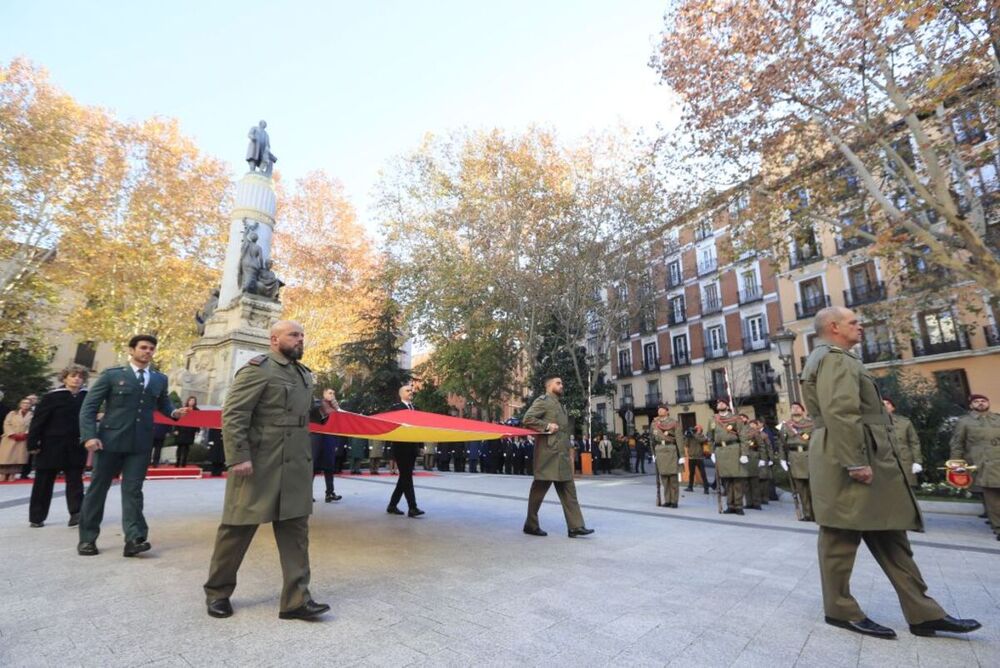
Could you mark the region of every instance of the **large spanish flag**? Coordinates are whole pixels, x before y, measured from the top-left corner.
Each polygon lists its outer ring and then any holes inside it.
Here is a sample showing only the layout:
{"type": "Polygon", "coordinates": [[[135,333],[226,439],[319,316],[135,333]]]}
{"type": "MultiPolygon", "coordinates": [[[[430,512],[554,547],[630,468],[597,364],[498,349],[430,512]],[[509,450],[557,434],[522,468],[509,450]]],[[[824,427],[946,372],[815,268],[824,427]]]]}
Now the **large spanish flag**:
{"type": "MultiPolygon", "coordinates": [[[[498,439],[504,436],[524,436],[536,434],[530,430],[503,425],[418,411],[403,410],[369,416],[343,411],[332,412],[324,424],[310,423],[310,432],[387,441],[443,443],[498,439]]],[[[189,413],[179,420],[172,420],[157,412],[154,417],[157,423],[185,427],[221,429],[221,410],[198,410],[189,413]]]]}

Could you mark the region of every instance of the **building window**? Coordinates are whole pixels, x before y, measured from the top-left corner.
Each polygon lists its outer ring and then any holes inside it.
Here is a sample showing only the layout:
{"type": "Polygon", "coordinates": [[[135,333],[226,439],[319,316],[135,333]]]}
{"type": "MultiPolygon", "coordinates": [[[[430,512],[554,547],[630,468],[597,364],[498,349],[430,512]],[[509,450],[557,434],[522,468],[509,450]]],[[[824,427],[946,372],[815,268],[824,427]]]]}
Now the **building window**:
{"type": "Polygon", "coordinates": [[[958,331],[955,320],[950,310],[926,313],[920,315],[920,326],[926,342],[932,345],[946,343],[957,342],[959,337],[958,331]]]}
{"type": "Polygon", "coordinates": [[[684,365],[690,363],[687,335],[684,334],[673,337],[672,341],[673,357],[673,361],[674,365],[684,365]]]}
{"type": "Polygon", "coordinates": [[[987,137],[984,123],[978,105],[971,104],[958,110],[952,118],[951,124],[957,142],[961,144],[975,144],[984,141],[987,137]]]}
{"type": "Polygon", "coordinates": [[[676,379],[677,384],[676,393],[676,401],[679,403],[689,403],[693,402],[693,390],[691,382],[691,376],[688,374],[678,375],[676,379]]]}
{"type": "Polygon", "coordinates": [[[751,366],[751,393],[754,395],[764,395],[773,394],[775,391],[773,377],[774,379],[774,372],[769,362],[754,362],[751,366]]]}
{"type": "Polygon", "coordinates": [[[644,368],[647,370],[655,370],[659,368],[659,362],[657,354],[657,346],[655,342],[651,343],[644,344],[643,350],[644,368]]]}
{"type": "Polygon", "coordinates": [[[997,166],[992,162],[988,161],[979,166],[970,168],[967,172],[968,179],[971,187],[976,196],[980,198],[985,198],[995,194],[1000,190],[1000,181],[998,178],[997,166]]]}
{"type": "Polygon", "coordinates": [[[727,379],[727,375],[725,369],[711,369],[711,397],[714,399],[723,399],[729,402],[729,397],[727,379]]]}
{"type": "Polygon", "coordinates": [[[671,261],[667,266],[667,284],[668,288],[681,285],[683,281],[681,264],[679,260],[671,261]]]}
{"type": "Polygon", "coordinates": [[[686,317],[684,296],[677,296],[670,299],[670,324],[676,324],[683,323],[686,317]]]}
{"type": "Polygon", "coordinates": [[[619,370],[624,376],[631,372],[631,351],[627,349],[618,351],[618,360],[619,370]]]}
{"type": "Polygon", "coordinates": [[[660,392],[659,381],[647,381],[646,407],[656,407],[662,400],[660,392]]]}
{"type": "Polygon", "coordinates": [[[837,199],[846,199],[856,195],[859,191],[860,182],[857,174],[851,166],[845,165],[838,169],[835,173],[834,177],[836,185],[835,192],[837,199]]]}
{"type": "Polygon", "coordinates": [[[697,223],[695,230],[695,240],[701,240],[712,236],[713,232],[713,225],[711,220],[706,219],[697,223]]]}
{"type": "Polygon", "coordinates": [[[940,392],[951,399],[955,403],[962,406],[967,406],[968,398],[970,390],[965,370],[963,369],[935,371],[933,375],[937,386],[940,392]]]}
{"type": "Polygon", "coordinates": [[[717,267],[716,249],[714,243],[703,247],[698,250],[698,273],[702,274],[714,271],[717,267]]]}
{"type": "Polygon", "coordinates": [[[718,285],[715,283],[709,283],[703,287],[703,306],[702,310],[703,314],[715,312],[721,310],[721,301],[719,297],[718,285]]]}
{"type": "Polygon", "coordinates": [[[725,339],[724,329],[721,325],[709,327],[707,330],[708,347],[706,356],[712,359],[716,359],[725,355],[727,347],[725,339]]]}
{"type": "Polygon", "coordinates": [[[78,364],[92,370],[95,368],[96,346],[92,340],[78,343],[74,359],[74,364],[78,364]]]}

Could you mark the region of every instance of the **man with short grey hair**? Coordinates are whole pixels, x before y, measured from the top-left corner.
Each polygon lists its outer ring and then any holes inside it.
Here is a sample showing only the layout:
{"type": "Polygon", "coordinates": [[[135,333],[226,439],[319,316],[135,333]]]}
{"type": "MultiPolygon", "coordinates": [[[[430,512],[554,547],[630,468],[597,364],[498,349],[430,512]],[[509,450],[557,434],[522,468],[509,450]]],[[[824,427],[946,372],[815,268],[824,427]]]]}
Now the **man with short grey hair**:
{"type": "Polygon", "coordinates": [[[844,307],[829,307],[818,312],[814,325],[820,340],[807,359],[802,376],[803,399],[816,424],[808,461],[815,518],[819,526],[818,553],[826,623],[880,639],[896,638],[895,632],[868,619],[850,592],[850,580],[858,546],[862,539],[895,588],[911,633],[930,637],[938,631],[965,633],[981,628],[977,620],[952,618],[926,593],[927,587],[915,562],[906,531],[923,531],[922,515],[901,468],[892,426],[874,379],[851,349],[861,341],[863,329],[856,314],[844,307]]]}

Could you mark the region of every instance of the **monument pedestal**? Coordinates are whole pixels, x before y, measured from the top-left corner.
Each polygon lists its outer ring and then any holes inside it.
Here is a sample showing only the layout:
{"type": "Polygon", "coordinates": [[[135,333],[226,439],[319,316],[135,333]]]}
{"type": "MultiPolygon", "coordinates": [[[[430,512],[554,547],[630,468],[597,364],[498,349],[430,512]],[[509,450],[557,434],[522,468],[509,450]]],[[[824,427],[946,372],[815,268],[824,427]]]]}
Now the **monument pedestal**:
{"type": "Polygon", "coordinates": [[[200,405],[221,406],[236,371],[253,357],[270,350],[270,327],[281,318],[282,304],[242,294],[227,307],[216,310],[205,324],[205,334],[186,352],[186,365],[172,381],[172,386],[182,388],[181,397],[184,401],[189,396],[196,396],[200,405]]]}

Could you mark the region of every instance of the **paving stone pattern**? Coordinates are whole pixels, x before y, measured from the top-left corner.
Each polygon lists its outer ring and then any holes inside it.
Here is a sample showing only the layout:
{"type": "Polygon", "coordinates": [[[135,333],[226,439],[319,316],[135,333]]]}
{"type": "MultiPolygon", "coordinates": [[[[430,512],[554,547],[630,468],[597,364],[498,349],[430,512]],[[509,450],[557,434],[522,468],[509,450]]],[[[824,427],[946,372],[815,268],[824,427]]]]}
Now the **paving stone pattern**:
{"type": "MultiPolygon", "coordinates": [[[[1000,545],[967,508],[957,514],[929,513],[927,534],[913,536],[917,559],[933,594],[951,614],[980,618],[985,628],[965,638],[919,638],[909,635],[891,586],[863,547],[860,551],[852,588],[869,616],[901,633],[898,641],[866,640],[823,623],[813,526],[795,521],[789,500],[742,517],[718,516],[712,496],[683,492],[680,510],[656,509],[653,476],[603,476],[578,480],[579,496],[593,537],[570,540],[553,490],[540,516],[548,538],[529,537],[521,533],[530,478],[498,475],[445,474],[417,479],[418,501],[428,514],[417,520],[384,513],[394,477],[337,478],[338,504],[317,503],[311,524],[312,594],[333,608],[321,622],[279,621],[276,614],[281,575],[272,534],[262,526],[241,570],[232,619],[216,620],[205,615],[202,589],[225,486],[221,480],[147,482],[145,499],[154,550],[139,558],[123,559],[118,488],[110,493],[98,558],[75,555],[76,532],[66,527],[65,500],[56,497],[46,528],[28,528],[26,485],[0,484],[0,666],[278,666],[334,664],[340,666],[823,666],[1000,666],[1000,545]]],[[[322,499],[322,479],[315,480],[316,499],[322,499]]]]}

